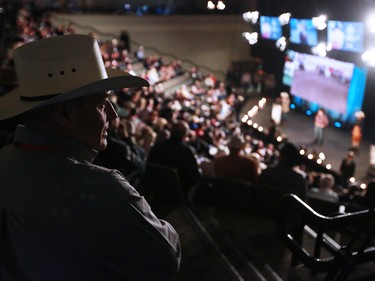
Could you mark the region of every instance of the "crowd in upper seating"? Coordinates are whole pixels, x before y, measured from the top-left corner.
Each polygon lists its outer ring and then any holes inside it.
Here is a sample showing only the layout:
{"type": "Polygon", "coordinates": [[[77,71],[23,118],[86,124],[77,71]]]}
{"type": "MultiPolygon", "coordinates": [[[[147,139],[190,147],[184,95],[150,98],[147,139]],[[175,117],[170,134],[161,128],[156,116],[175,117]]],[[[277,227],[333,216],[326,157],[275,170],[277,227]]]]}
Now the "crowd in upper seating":
{"type": "MultiPolygon", "coordinates": [[[[119,117],[112,122],[108,138],[108,148],[100,153],[96,163],[119,170],[128,176],[134,172],[141,171],[148,161],[172,166],[179,170],[186,193],[204,176],[213,177],[217,176],[245,180],[251,182],[296,187],[295,192],[302,197],[314,193],[328,193],[330,198],[346,199],[353,195],[349,189],[334,188],[340,184],[344,185],[326,174],[312,171],[297,161],[299,151],[291,144],[287,144],[285,149],[279,147],[273,138],[256,138],[249,129],[244,129],[237,115],[245,98],[236,90],[210,73],[203,73],[198,68],[184,69],[180,61],[176,60],[171,61],[161,56],[147,56],[147,52],[141,45],[133,54],[125,32],[112,40],[102,40],[98,34],[93,34],[99,40],[101,53],[106,66],[120,69],[130,73],[134,73],[148,80],[151,86],[147,88],[135,89],[125,89],[111,94],[111,101],[117,110],[119,117]],[[183,77],[182,81],[172,93],[166,93],[164,82],[183,77]]],[[[16,25],[8,39],[11,43],[2,64],[2,68],[12,67],[12,50],[21,44],[43,38],[65,34],[75,34],[74,25],[54,27],[48,17],[48,13],[42,13],[44,7],[39,6],[33,1],[25,1],[22,6],[12,7],[13,13],[9,17],[10,22],[15,21],[16,25]]]]}

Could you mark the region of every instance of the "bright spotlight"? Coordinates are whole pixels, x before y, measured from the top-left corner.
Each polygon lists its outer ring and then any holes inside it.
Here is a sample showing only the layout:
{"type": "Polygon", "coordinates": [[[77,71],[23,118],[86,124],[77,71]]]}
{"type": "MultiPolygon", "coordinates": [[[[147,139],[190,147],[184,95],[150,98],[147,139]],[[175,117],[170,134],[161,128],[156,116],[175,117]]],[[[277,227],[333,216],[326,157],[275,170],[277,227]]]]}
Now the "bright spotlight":
{"type": "Polygon", "coordinates": [[[329,171],[332,167],[331,164],[327,164],[326,167],[329,171]]]}
{"type": "Polygon", "coordinates": [[[286,39],[284,36],[280,38],[276,41],[276,46],[280,51],[284,51],[286,47],[287,44],[286,39]]]}
{"type": "Polygon", "coordinates": [[[312,49],[311,50],[314,55],[317,55],[321,57],[326,57],[327,53],[327,47],[325,43],[322,42],[317,45],[318,46],[312,47],[312,49]]]}
{"type": "Polygon", "coordinates": [[[249,37],[250,38],[251,33],[249,32],[243,32],[242,35],[242,37],[246,39],[247,41],[249,37]]]}
{"type": "Polygon", "coordinates": [[[361,57],[363,61],[367,63],[368,66],[375,66],[375,49],[370,49],[363,53],[361,57]]]}
{"type": "Polygon", "coordinates": [[[207,4],[207,9],[211,10],[215,9],[215,5],[212,1],[208,1],[207,4]]]}
{"type": "Polygon", "coordinates": [[[262,98],[258,103],[259,108],[262,109],[264,106],[266,102],[266,98],[262,98]]]}
{"type": "Polygon", "coordinates": [[[348,180],[352,183],[356,182],[355,181],[355,178],[353,177],[352,177],[348,180]]]}
{"type": "Polygon", "coordinates": [[[317,17],[313,17],[312,20],[312,22],[315,28],[319,30],[324,30],[327,26],[327,22],[326,24],[327,19],[326,15],[321,15],[317,17]]]}
{"type": "Polygon", "coordinates": [[[375,12],[373,12],[369,15],[368,15],[367,19],[366,24],[368,28],[369,32],[375,33],[375,12]]]}
{"type": "Polygon", "coordinates": [[[246,22],[250,22],[251,20],[251,12],[246,12],[242,14],[243,20],[246,22]]]}
{"type": "Polygon", "coordinates": [[[362,183],[360,186],[361,189],[364,190],[365,190],[367,186],[366,185],[365,183],[362,183]]]}
{"type": "Polygon", "coordinates": [[[218,10],[224,10],[226,6],[225,5],[222,1],[218,1],[218,3],[216,7],[218,10]]]}
{"type": "Polygon", "coordinates": [[[283,26],[288,24],[290,20],[291,14],[289,13],[284,13],[282,14],[278,17],[281,25],[283,26]]]}
{"type": "Polygon", "coordinates": [[[256,24],[259,18],[259,13],[260,12],[256,11],[249,12],[251,11],[244,13],[243,16],[244,21],[249,23],[251,22],[252,24],[256,24]]]}
{"type": "Polygon", "coordinates": [[[242,35],[248,42],[251,45],[253,45],[257,43],[258,41],[258,33],[256,32],[251,33],[247,32],[243,32],[242,35]]]}
{"type": "Polygon", "coordinates": [[[325,159],[326,158],[324,153],[322,152],[319,153],[319,158],[324,161],[325,159]]]}
{"type": "Polygon", "coordinates": [[[303,149],[300,150],[300,155],[303,155],[307,152],[303,149]]]}

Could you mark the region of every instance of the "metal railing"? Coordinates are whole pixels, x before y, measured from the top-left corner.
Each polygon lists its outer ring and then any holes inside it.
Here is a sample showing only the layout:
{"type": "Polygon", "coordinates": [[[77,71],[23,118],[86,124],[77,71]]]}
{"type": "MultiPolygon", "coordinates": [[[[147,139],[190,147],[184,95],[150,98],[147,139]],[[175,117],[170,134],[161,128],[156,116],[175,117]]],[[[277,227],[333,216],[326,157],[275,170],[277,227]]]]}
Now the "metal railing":
{"type": "Polygon", "coordinates": [[[277,223],[277,228],[280,238],[293,254],[293,262],[299,261],[314,271],[325,272],[327,273],[325,280],[346,280],[350,274],[354,271],[357,265],[369,262],[375,260],[375,248],[371,244],[375,229],[375,214],[373,209],[366,210],[332,216],[325,216],[320,214],[314,210],[297,196],[290,194],[284,197],[280,202],[277,223]],[[312,252],[304,246],[303,240],[305,229],[309,229],[315,244],[312,252]],[[321,255],[324,248],[329,254],[322,259],[321,255]]]}

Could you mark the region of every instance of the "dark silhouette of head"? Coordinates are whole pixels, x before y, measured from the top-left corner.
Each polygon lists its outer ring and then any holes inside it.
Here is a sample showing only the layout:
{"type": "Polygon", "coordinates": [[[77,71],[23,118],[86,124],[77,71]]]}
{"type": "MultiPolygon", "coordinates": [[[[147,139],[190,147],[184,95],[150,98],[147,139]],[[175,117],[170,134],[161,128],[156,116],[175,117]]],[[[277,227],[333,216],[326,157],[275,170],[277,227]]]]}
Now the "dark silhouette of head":
{"type": "Polygon", "coordinates": [[[180,120],[172,124],[171,131],[171,139],[179,140],[183,141],[184,139],[187,135],[189,131],[189,127],[187,122],[180,120]]]}
{"type": "Polygon", "coordinates": [[[300,163],[300,154],[298,148],[293,144],[289,142],[285,142],[280,149],[280,162],[286,163],[292,166],[297,165],[300,163]]]}

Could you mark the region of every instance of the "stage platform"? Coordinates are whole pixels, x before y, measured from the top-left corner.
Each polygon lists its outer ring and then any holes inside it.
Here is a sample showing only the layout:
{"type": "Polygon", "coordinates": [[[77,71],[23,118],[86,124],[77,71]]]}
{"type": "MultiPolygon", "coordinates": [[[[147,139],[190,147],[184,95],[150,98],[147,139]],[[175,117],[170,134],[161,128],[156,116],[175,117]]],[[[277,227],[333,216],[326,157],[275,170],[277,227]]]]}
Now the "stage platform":
{"type": "MultiPolygon", "coordinates": [[[[286,135],[288,140],[299,146],[305,145],[309,151],[323,152],[326,157],[325,164],[331,164],[333,170],[339,171],[341,162],[346,155],[351,146],[351,128],[337,128],[330,124],[325,130],[325,140],[323,145],[313,145],[314,138],[313,125],[313,115],[309,116],[303,112],[295,109],[288,112],[288,119],[287,123],[279,127],[280,132],[286,135]]],[[[372,132],[366,132],[366,125],[364,128],[364,136],[361,142],[360,147],[355,157],[356,167],[355,176],[357,183],[367,183],[373,177],[368,173],[369,169],[370,151],[371,142],[368,136],[372,132]]],[[[265,105],[251,120],[266,129],[270,125],[271,111],[274,99],[266,96],[266,101],[265,105]]],[[[265,97],[260,94],[251,94],[242,109],[240,116],[247,113],[253,107],[258,104],[259,100],[265,97]]]]}

